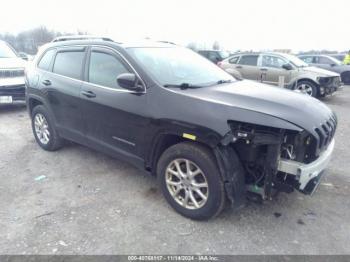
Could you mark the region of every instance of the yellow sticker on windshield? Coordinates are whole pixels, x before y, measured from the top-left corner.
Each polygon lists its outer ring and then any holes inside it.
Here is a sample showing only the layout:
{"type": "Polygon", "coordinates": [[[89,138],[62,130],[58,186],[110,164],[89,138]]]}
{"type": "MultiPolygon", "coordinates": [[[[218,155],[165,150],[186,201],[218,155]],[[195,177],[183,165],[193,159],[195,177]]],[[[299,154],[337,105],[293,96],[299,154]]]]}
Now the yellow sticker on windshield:
{"type": "Polygon", "coordinates": [[[184,133],[183,132],[183,137],[188,139],[195,140],[196,140],[196,136],[190,134],[184,133]]]}

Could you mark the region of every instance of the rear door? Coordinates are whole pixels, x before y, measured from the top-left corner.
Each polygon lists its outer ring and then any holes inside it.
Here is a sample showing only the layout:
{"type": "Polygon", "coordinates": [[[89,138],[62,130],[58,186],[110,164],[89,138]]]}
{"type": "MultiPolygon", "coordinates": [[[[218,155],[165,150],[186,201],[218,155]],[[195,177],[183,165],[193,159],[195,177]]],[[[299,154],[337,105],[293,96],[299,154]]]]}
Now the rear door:
{"type": "Polygon", "coordinates": [[[260,81],[260,71],[258,67],[257,66],[259,55],[254,54],[250,55],[251,54],[247,55],[242,55],[237,63],[238,64],[233,65],[233,68],[240,72],[243,78],[247,79],[260,81]]]}
{"type": "Polygon", "coordinates": [[[284,87],[291,81],[292,71],[294,70],[287,70],[283,68],[283,65],[288,64],[288,60],[285,59],[279,56],[273,55],[262,55],[260,63],[261,63],[260,67],[261,77],[262,82],[269,84],[278,85],[280,85],[284,87]]]}
{"type": "Polygon", "coordinates": [[[125,157],[137,161],[133,164],[139,164],[142,162],[141,157],[143,153],[144,132],[149,120],[145,117],[146,107],[146,92],[138,92],[127,90],[119,86],[117,82],[117,76],[123,73],[135,73],[128,62],[117,52],[111,49],[102,47],[91,47],[86,64],[85,81],[82,87],[81,94],[83,105],[84,118],[86,126],[86,136],[94,145],[121,158],[125,157]]]}
{"type": "Polygon", "coordinates": [[[75,139],[83,135],[83,126],[81,113],[80,94],[82,83],[83,66],[86,53],[86,47],[80,47],[68,47],[58,48],[53,61],[51,70],[42,75],[40,83],[45,89],[46,98],[54,115],[55,122],[61,134],[65,137],[75,139]]]}

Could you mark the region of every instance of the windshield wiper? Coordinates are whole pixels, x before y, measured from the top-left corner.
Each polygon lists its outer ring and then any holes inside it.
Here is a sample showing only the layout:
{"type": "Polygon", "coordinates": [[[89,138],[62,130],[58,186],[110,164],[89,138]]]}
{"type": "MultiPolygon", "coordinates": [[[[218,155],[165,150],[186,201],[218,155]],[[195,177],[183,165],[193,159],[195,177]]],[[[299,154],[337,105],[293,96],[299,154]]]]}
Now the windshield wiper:
{"type": "Polygon", "coordinates": [[[188,84],[190,83],[183,83],[179,84],[168,84],[162,85],[167,88],[170,87],[178,88],[183,89],[191,89],[200,88],[203,86],[188,84]]]}
{"type": "Polygon", "coordinates": [[[230,79],[226,79],[228,80],[220,80],[215,83],[217,84],[222,84],[234,82],[230,79]]]}

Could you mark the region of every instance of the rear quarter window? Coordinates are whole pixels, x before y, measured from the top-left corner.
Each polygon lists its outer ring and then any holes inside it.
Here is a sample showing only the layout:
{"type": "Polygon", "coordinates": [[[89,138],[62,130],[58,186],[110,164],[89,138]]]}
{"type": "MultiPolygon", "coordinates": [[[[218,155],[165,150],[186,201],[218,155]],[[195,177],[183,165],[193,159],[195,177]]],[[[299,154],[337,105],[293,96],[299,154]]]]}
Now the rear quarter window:
{"type": "Polygon", "coordinates": [[[52,50],[45,51],[47,52],[43,55],[38,64],[38,68],[39,68],[43,70],[49,71],[50,70],[50,66],[54,55],[56,51],[55,49],[50,49],[52,50]]]}

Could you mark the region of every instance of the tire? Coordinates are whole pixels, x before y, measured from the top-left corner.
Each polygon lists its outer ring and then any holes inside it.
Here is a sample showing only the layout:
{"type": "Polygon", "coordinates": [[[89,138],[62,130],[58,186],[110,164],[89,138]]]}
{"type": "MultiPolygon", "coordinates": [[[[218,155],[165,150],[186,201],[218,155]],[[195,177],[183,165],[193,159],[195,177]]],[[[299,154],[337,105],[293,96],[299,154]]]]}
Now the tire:
{"type": "Polygon", "coordinates": [[[170,147],[161,155],[157,165],[157,179],[166,200],[177,212],[186,217],[196,220],[206,220],[215,217],[223,210],[226,199],[225,195],[224,186],[215,158],[210,150],[204,146],[188,142],[184,142],[170,147]],[[198,173],[188,180],[184,176],[180,180],[181,175],[178,169],[180,166],[181,173],[187,175],[189,179],[188,165],[192,173],[198,173]],[[203,194],[197,193],[198,190],[203,194]],[[206,183],[207,187],[204,186],[206,183]]]}
{"type": "Polygon", "coordinates": [[[314,97],[317,97],[319,94],[318,90],[318,86],[314,83],[310,81],[309,81],[304,80],[297,82],[295,90],[297,90],[304,94],[314,97]]]}
{"type": "Polygon", "coordinates": [[[350,71],[345,71],[347,72],[343,72],[341,75],[341,79],[344,84],[349,85],[350,85],[350,71]]]}
{"type": "Polygon", "coordinates": [[[57,132],[54,127],[54,123],[51,116],[46,108],[42,105],[38,105],[33,109],[31,114],[32,130],[35,138],[40,147],[47,151],[55,151],[62,147],[63,143],[63,139],[60,138],[57,132]]]}

